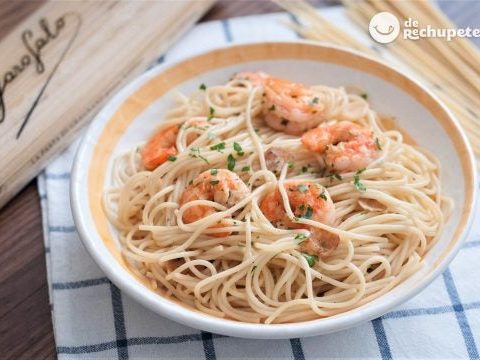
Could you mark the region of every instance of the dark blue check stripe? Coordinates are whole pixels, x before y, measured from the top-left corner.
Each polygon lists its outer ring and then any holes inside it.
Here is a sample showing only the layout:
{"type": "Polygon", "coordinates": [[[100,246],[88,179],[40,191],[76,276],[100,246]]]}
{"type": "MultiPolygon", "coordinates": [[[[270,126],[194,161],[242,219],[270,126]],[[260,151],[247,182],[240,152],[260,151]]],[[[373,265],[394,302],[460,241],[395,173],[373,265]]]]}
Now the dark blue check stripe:
{"type": "Polygon", "coordinates": [[[70,179],[70,173],[68,172],[64,173],[45,173],[45,178],[48,180],[65,180],[70,179]]]}
{"type": "Polygon", "coordinates": [[[214,360],[216,359],[216,355],[215,350],[213,339],[213,334],[208,332],[203,332],[202,330],[201,335],[205,357],[208,360],[214,360]]]}
{"type": "Polygon", "coordinates": [[[102,278],[92,279],[73,282],[56,282],[52,283],[52,288],[55,290],[66,290],[83,288],[87,287],[100,285],[104,284],[108,284],[111,282],[105,277],[102,278]]]}
{"type": "Polygon", "coordinates": [[[372,321],[372,323],[374,330],[377,342],[381,356],[383,360],[388,359],[392,359],[392,356],[390,348],[385,330],[382,319],[381,318],[377,318],[372,321]]]}
{"type": "Polygon", "coordinates": [[[107,342],[98,344],[78,346],[69,347],[63,346],[57,346],[57,354],[82,354],[99,352],[112,349],[116,347],[116,341],[107,342]]]}
{"type": "Polygon", "coordinates": [[[230,22],[227,20],[222,20],[221,22],[222,28],[226,42],[229,43],[233,41],[233,38],[230,26],[230,22]]]}
{"type": "Polygon", "coordinates": [[[305,358],[301,342],[302,341],[298,338],[292,338],[294,339],[290,339],[290,343],[292,350],[293,356],[295,360],[305,360],[305,358]]]}
{"type": "Polygon", "coordinates": [[[129,358],[128,351],[128,347],[126,334],[125,321],[124,315],[123,308],[122,296],[119,289],[112,283],[110,283],[111,294],[111,298],[113,311],[114,324],[116,337],[116,345],[118,357],[119,360],[125,360],[129,358]]]}
{"type": "Polygon", "coordinates": [[[450,269],[448,269],[444,272],[443,276],[448,295],[449,295],[451,303],[452,303],[456,318],[462,333],[465,343],[470,359],[478,359],[480,358],[478,350],[476,346],[475,340],[473,336],[472,331],[467,318],[456,287],[450,269]]]}
{"type": "MultiPolygon", "coordinates": [[[[440,306],[442,307],[422,308],[407,309],[401,310],[393,311],[382,316],[382,319],[395,319],[416,316],[433,315],[454,312],[456,307],[452,306],[440,306]]],[[[474,302],[470,303],[464,304],[463,305],[464,310],[476,309],[480,309],[480,302],[474,302]]]]}
{"type": "MultiPolygon", "coordinates": [[[[203,341],[202,334],[189,334],[185,335],[166,337],[139,337],[126,339],[127,346],[149,345],[158,344],[174,344],[185,343],[193,341],[203,341]]],[[[117,341],[111,341],[102,343],[89,345],[75,346],[61,346],[57,347],[57,352],[64,354],[84,354],[88,353],[99,352],[116,348],[117,341]]],[[[211,333],[212,339],[221,338],[226,336],[211,333]]]]}

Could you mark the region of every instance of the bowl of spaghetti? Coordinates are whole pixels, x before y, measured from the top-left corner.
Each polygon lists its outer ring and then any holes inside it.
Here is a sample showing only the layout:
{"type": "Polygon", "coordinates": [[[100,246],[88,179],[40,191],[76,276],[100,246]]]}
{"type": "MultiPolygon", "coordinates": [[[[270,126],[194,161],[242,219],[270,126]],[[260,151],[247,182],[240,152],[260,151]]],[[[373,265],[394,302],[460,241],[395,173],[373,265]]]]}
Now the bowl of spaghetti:
{"type": "Polygon", "coordinates": [[[154,67],[124,88],[108,103],[91,124],[78,151],[72,176],[71,199],[75,222],[81,238],[93,259],[120,289],[151,310],[188,326],[226,335],[255,338],[292,338],[339,331],[379,316],[418,293],[446,268],[457,252],[471,224],[476,189],[474,159],[464,134],[448,110],[424,87],[388,65],[348,49],[304,42],[251,43],[219,49],[172,64],[154,67]]]}

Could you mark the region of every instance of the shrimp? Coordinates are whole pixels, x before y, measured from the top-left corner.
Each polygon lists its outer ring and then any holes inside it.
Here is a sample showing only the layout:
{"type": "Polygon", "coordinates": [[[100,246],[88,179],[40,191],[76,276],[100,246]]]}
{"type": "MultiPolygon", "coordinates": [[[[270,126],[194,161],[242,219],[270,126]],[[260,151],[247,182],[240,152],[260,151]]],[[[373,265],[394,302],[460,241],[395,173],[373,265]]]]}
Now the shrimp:
{"type": "Polygon", "coordinates": [[[324,124],[303,134],[301,141],[306,148],[314,152],[321,154],[320,160],[326,168],[334,171],[343,172],[355,171],[366,167],[380,155],[380,148],[373,132],[349,121],[343,121],[332,124],[324,124]]]}
{"type": "Polygon", "coordinates": [[[269,75],[263,72],[240,72],[235,74],[233,78],[237,80],[245,80],[249,81],[255,86],[263,86],[265,82],[266,79],[269,78],[269,75]]]}
{"type": "MultiPolygon", "coordinates": [[[[180,205],[196,200],[206,200],[213,201],[226,207],[230,208],[250,194],[250,190],[237,174],[226,169],[210,169],[202,173],[193,181],[191,185],[187,186],[180,199],[180,205]]],[[[183,213],[183,221],[186,223],[191,223],[201,219],[215,212],[214,208],[204,205],[197,205],[189,208],[183,213]]],[[[223,233],[219,234],[214,234],[214,236],[223,237],[228,236],[230,233],[223,233]]],[[[212,227],[223,227],[218,225],[212,227]]]]}
{"type": "MultiPolygon", "coordinates": [[[[178,125],[172,125],[165,128],[161,128],[146,144],[142,151],[142,160],[144,165],[147,170],[152,170],[164,163],[172,156],[177,155],[177,150],[175,145],[180,126],[178,125]]],[[[194,120],[196,121],[187,120],[184,124],[187,126],[210,126],[209,122],[194,120]]],[[[189,134],[187,138],[187,143],[193,142],[198,136],[198,134],[189,134]]]]}
{"type": "Polygon", "coordinates": [[[178,125],[174,125],[160,129],[147,143],[141,152],[143,164],[147,170],[152,170],[167,161],[169,157],[177,154],[177,150],[175,144],[179,129],[178,125]]]}
{"type": "Polygon", "coordinates": [[[270,77],[265,82],[265,99],[264,108],[265,122],[273,129],[293,135],[299,135],[316,126],[325,120],[324,112],[325,108],[324,104],[319,102],[319,98],[312,89],[301,84],[282,79],[270,77]]]}
{"type": "Polygon", "coordinates": [[[302,84],[293,82],[283,79],[277,78],[261,72],[244,72],[236,75],[236,78],[248,80],[257,86],[263,86],[265,99],[264,100],[263,109],[264,119],[268,126],[278,131],[293,135],[299,135],[323,122],[326,118],[325,109],[325,105],[318,100],[322,97],[315,90],[302,84]]]}
{"type": "MultiPolygon", "coordinates": [[[[336,218],[334,205],[326,189],[319,184],[310,181],[294,180],[285,181],[285,188],[293,214],[297,217],[301,217],[320,222],[327,225],[334,225],[336,218]]],[[[288,216],[284,209],[283,200],[278,188],[265,196],[260,205],[260,209],[267,218],[273,224],[278,227],[295,228],[306,228],[310,230],[311,236],[301,244],[301,250],[305,252],[316,254],[321,257],[329,256],[338,246],[340,240],[338,236],[327,231],[296,222],[288,216]]]]}

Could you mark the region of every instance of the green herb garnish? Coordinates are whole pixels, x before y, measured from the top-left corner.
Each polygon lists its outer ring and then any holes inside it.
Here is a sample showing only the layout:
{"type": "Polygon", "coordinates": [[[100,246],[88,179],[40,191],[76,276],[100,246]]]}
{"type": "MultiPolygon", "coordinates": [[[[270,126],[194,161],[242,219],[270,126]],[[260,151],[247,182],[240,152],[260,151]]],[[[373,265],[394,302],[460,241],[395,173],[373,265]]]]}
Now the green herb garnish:
{"type": "Polygon", "coordinates": [[[325,191],[325,189],[323,189],[322,193],[318,196],[323,199],[325,201],[327,201],[327,197],[325,191]]]}
{"type": "Polygon", "coordinates": [[[215,176],[216,175],[218,174],[218,169],[214,169],[216,168],[210,170],[211,175],[215,176]]]}
{"type": "Polygon", "coordinates": [[[235,167],[236,161],[232,154],[229,154],[227,158],[227,168],[231,171],[233,171],[235,167]]]}
{"type": "Polygon", "coordinates": [[[223,151],[220,151],[225,149],[225,142],[222,142],[211,146],[210,145],[210,150],[215,150],[221,152],[223,151]]]}
{"type": "Polygon", "coordinates": [[[241,170],[242,172],[246,172],[250,171],[251,167],[249,166],[244,166],[241,170]]]}
{"type": "Polygon", "coordinates": [[[316,255],[311,255],[307,253],[302,253],[302,255],[306,260],[309,266],[312,267],[313,267],[318,259],[318,256],[316,255]]]}
{"type": "Polygon", "coordinates": [[[287,164],[288,162],[288,168],[291,169],[293,168],[295,164],[292,160],[288,160],[287,164]]]}
{"type": "Polygon", "coordinates": [[[353,177],[354,181],[353,183],[355,188],[359,191],[364,192],[366,191],[366,187],[365,186],[360,180],[360,174],[364,172],[366,169],[365,168],[358,170],[353,177]]]}
{"type": "Polygon", "coordinates": [[[257,265],[253,266],[251,271],[252,273],[256,270],[257,266],[255,266],[257,265]]]}
{"type": "Polygon", "coordinates": [[[330,181],[331,183],[334,179],[338,180],[342,180],[342,176],[339,174],[335,173],[330,175],[329,174],[330,181]]]}
{"type": "Polygon", "coordinates": [[[298,234],[295,236],[295,240],[303,241],[307,239],[309,237],[303,234],[298,234]]]}
{"type": "Polygon", "coordinates": [[[177,157],[171,155],[168,157],[168,161],[174,162],[175,160],[176,162],[177,157]]]}
{"type": "Polygon", "coordinates": [[[216,110],[212,107],[209,107],[209,115],[207,119],[207,121],[209,121],[213,118],[215,111],[216,110]]]}
{"type": "Polygon", "coordinates": [[[199,90],[205,91],[207,87],[206,86],[203,82],[199,87],[199,90]]]}
{"type": "Polygon", "coordinates": [[[213,186],[218,184],[219,182],[219,180],[211,180],[210,182],[211,186],[212,184],[213,186]]]}
{"type": "Polygon", "coordinates": [[[306,173],[308,170],[308,166],[303,166],[302,169],[302,173],[306,173]]]}
{"type": "Polygon", "coordinates": [[[368,94],[367,93],[363,93],[360,95],[363,99],[367,100],[368,98],[368,94]]]}
{"type": "Polygon", "coordinates": [[[209,163],[209,162],[206,158],[201,155],[200,154],[200,150],[197,146],[196,148],[191,148],[189,156],[193,158],[199,158],[206,162],[208,165],[209,163]]]}
{"type": "Polygon", "coordinates": [[[382,148],[378,138],[375,138],[375,144],[378,149],[378,150],[382,150],[382,148]]]}
{"type": "Polygon", "coordinates": [[[272,106],[267,110],[272,111],[276,110],[275,109],[275,105],[273,103],[272,106]]]}
{"type": "Polygon", "coordinates": [[[236,142],[234,142],[233,147],[235,151],[236,151],[239,156],[243,156],[244,154],[244,153],[240,144],[236,142]]]}
{"type": "Polygon", "coordinates": [[[312,101],[312,104],[318,104],[319,100],[319,98],[318,97],[314,97],[312,101]]]}
{"type": "Polygon", "coordinates": [[[310,219],[313,214],[313,208],[309,206],[308,206],[306,211],[304,215],[301,216],[301,217],[306,219],[310,219]]]}

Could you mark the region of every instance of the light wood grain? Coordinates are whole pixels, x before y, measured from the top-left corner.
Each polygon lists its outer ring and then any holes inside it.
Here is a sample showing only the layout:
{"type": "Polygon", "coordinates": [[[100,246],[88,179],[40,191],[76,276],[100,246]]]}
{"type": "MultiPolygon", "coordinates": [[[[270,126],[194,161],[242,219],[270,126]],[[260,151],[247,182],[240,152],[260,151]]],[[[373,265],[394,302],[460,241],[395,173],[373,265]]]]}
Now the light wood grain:
{"type": "Polygon", "coordinates": [[[42,169],[50,158],[68,145],[79,129],[89,122],[108,98],[112,96],[121,86],[140,73],[157,58],[177,39],[196,22],[214,1],[203,1],[133,2],[104,1],[100,2],[48,2],[43,5],[0,41],[0,52],[2,59],[0,66],[0,136],[3,152],[0,162],[0,207],[42,169]]]}

